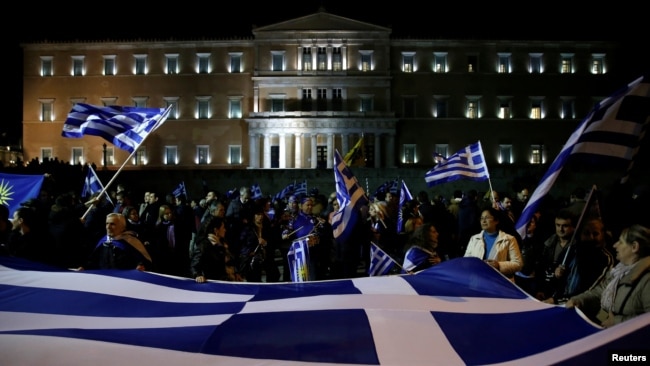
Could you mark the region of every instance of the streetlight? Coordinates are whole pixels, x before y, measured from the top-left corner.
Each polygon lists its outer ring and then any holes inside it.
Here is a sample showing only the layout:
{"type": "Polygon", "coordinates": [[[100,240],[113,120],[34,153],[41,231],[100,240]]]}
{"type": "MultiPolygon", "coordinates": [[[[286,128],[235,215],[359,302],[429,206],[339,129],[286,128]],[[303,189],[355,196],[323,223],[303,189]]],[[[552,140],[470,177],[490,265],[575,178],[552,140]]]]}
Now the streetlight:
{"type": "Polygon", "coordinates": [[[103,143],[103,170],[107,170],[107,147],[106,143],[103,143]]]}

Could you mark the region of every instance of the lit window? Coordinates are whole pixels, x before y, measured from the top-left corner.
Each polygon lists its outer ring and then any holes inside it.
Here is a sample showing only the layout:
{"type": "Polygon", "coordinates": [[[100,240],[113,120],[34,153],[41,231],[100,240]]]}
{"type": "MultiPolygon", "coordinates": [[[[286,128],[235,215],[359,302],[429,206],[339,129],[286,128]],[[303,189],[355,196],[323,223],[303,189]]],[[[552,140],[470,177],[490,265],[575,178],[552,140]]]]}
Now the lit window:
{"type": "Polygon", "coordinates": [[[532,100],[531,103],[530,119],[540,119],[543,117],[542,112],[542,101],[540,100],[532,100]]]}
{"type": "Polygon", "coordinates": [[[231,53],[229,54],[230,58],[230,73],[238,73],[242,72],[242,55],[244,55],[240,52],[236,53],[231,53]]]}
{"type": "Polygon", "coordinates": [[[103,74],[109,76],[111,75],[115,75],[116,62],[116,56],[114,55],[107,55],[103,57],[104,67],[103,74]]]}
{"type": "Polygon", "coordinates": [[[51,56],[42,56],[41,59],[41,76],[52,76],[53,74],[53,57],[51,56]]]}
{"type": "Polygon", "coordinates": [[[272,71],[284,71],[284,67],[285,51],[272,51],[272,71]]]}
{"type": "Polygon", "coordinates": [[[447,68],[447,57],[448,53],[446,52],[435,52],[434,55],[434,64],[433,68],[434,72],[439,73],[444,73],[448,71],[447,68]]]}
{"type": "Polygon", "coordinates": [[[373,67],[372,63],[372,59],[373,51],[360,51],[360,62],[361,60],[360,67],[361,71],[366,72],[371,71],[373,67]]]}
{"type": "Polygon", "coordinates": [[[72,56],[73,65],[72,70],[72,75],[75,76],[83,76],[84,74],[84,62],[85,56],[72,56]]]}
{"type": "Polygon", "coordinates": [[[342,59],[341,48],[339,47],[334,47],[332,50],[332,67],[333,71],[341,71],[343,68],[342,59]]]}
{"type": "Polygon", "coordinates": [[[230,145],[229,148],[229,164],[233,165],[237,165],[242,163],[241,146],[242,145],[230,145]]]}
{"type": "Polygon", "coordinates": [[[532,73],[542,73],[543,71],[543,62],[542,58],[543,54],[539,53],[533,53],[529,54],[529,72],[532,73]]]}
{"type": "Polygon", "coordinates": [[[513,162],[512,145],[510,144],[502,144],[500,145],[499,146],[499,159],[498,159],[500,164],[512,164],[513,162]]]}
{"type": "Polygon", "coordinates": [[[199,53],[198,55],[197,53],[198,63],[198,68],[197,72],[201,74],[207,74],[211,72],[210,63],[210,59],[211,55],[208,53],[199,53]]]}
{"type": "Polygon", "coordinates": [[[164,150],[165,152],[165,159],[164,164],[167,165],[176,165],[178,162],[178,155],[177,146],[165,146],[164,150]]]}
{"type": "Polygon", "coordinates": [[[575,102],[573,98],[563,98],[561,101],[561,118],[566,119],[574,119],[575,117],[575,102]]]}
{"type": "Polygon", "coordinates": [[[105,98],[101,98],[101,99],[103,106],[110,106],[117,105],[117,97],[103,97],[105,98]]]}
{"type": "Polygon", "coordinates": [[[320,47],[318,48],[317,61],[317,68],[320,72],[327,69],[327,51],[326,47],[320,47]]]}
{"type": "Polygon", "coordinates": [[[72,156],[70,161],[70,165],[78,165],[76,164],[82,165],[84,164],[83,153],[83,148],[79,147],[73,147],[72,150],[72,156]]]}
{"type": "Polygon", "coordinates": [[[478,71],[478,56],[476,55],[470,55],[467,57],[468,71],[468,72],[472,73],[478,71]]]}
{"type": "Polygon", "coordinates": [[[445,158],[449,156],[449,145],[447,144],[436,144],[435,147],[435,153],[445,158]]]}
{"type": "Polygon", "coordinates": [[[179,117],[178,106],[178,101],[179,97],[164,97],[163,100],[164,98],[166,104],[166,108],[169,108],[171,105],[171,108],[168,119],[174,120],[178,118],[179,117]]]}
{"type": "Polygon", "coordinates": [[[53,155],[53,153],[52,148],[41,148],[41,161],[43,162],[52,159],[53,155]]]}
{"type": "Polygon", "coordinates": [[[403,60],[402,61],[402,71],[408,73],[413,72],[415,71],[414,58],[415,53],[413,52],[403,52],[402,55],[403,60]]]}
{"type": "Polygon", "coordinates": [[[138,55],[134,55],[135,62],[134,73],[136,75],[145,75],[147,72],[147,55],[139,54],[138,55]]]}
{"type": "Polygon", "coordinates": [[[147,107],[147,103],[148,97],[133,97],[132,99],[135,107],[138,107],[143,108],[147,107]]]}
{"type": "Polygon", "coordinates": [[[133,157],[133,164],[136,165],[147,165],[146,147],[144,146],[140,146],[136,151],[133,157]]]}
{"type": "Polygon", "coordinates": [[[369,112],[373,111],[373,97],[371,96],[365,95],[361,95],[360,98],[360,112],[369,112]]]}
{"type": "Polygon", "coordinates": [[[202,165],[206,165],[210,163],[209,152],[209,146],[205,145],[199,145],[201,146],[197,146],[197,164],[202,165]]]}
{"type": "Polygon", "coordinates": [[[499,100],[499,105],[498,118],[503,119],[510,119],[511,117],[511,102],[510,98],[503,98],[499,100]]]}
{"type": "Polygon", "coordinates": [[[228,117],[231,118],[241,118],[242,116],[242,97],[230,97],[229,102],[229,113],[228,117]]]}
{"type": "Polygon", "coordinates": [[[206,119],[210,118],[210,97],[197,97],[197,118],[200,119],[206,119]]]}
{"type": "Polygon", "coordinates": [[[499,61],[498,65],[498,69],[497,72],[500,73],[511,73],[511,54],[509,53],[499,53],[498,56],[499,61]]]}
{"type": "Polygon", "coordinates": [[[179,69],[178,60],[178,54],[167,54],[165,55],[166,59],[166,74],[178,74],[179,69]]]}
{"type": "Polygon", "coordinates": [[[603,54],[592,54],[591,69],[592,74],[604,74],[605,72],[605,68],[604,61],[605,55],[603,54]]]}
{"type": "Polygon", "coordinates": [[[467,103],[466,117],[470,119],[474,119],[479,118],[479,101],[477,100],[468,100],[467,103]]]}
{"type": "Polygon", "coordinates": [[[560,72],[563,74],[573,73],[573,59],[574,55],[572,54],[561,54],[561,68],[560,72]]]}
{"type": "Polygon", "coordinates": [[[305,71],[311,71],[312,69],[312,61],[311,48],[309,47],[303,47],[302,60],[302,64],[303,68],[301,68],[305,71]]]}
{"type": "Polygon", "coordinates": [[[543,145],[531,145],[531,161],[530,159],[531,164],[542,164],[544,163],[543,154],[543,145]]]}
{"type": "MultiPolygon", "coordinates": [[[[107,146],[106,149],[106,164],[109,165],[113,165],[115,164],[114,147],[110,146],[111,147],[107,146]]],[[[103,160],[102,162],[102,166],[104,164],[103,160]]]]}
{"type": "Polygon", "coordinates": [[[403,157],[402,162],[405,164],[413,164],[417,163],[416,154],[416,145],[414,144],[404,144],[403,147],[403,157]]]}
{"type": "Polygon", "coordinates": [[[41,107],[41,121],[44,122],[50,122],[54,120],[53,110],[53,106],[54,100],[52,99],[41,99],[39,100],[41,107]]]}

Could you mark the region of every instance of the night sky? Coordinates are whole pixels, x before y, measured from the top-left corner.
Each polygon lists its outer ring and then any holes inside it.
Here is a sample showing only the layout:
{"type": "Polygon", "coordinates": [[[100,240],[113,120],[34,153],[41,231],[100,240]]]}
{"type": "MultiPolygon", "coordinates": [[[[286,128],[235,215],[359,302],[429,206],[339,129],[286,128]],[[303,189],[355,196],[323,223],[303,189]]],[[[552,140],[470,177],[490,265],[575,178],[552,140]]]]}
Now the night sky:
{"type": "MultiPolygon", "coordinates": [[[[378,25],[392,28],[394,37],[427,38],[526,39],[571,40],[609,40],[634,43],[647,36],[641,9],[630,6],[600,10],[590,3],[585,10],[562,10],[568,3],[556,1],[544,1],[537,3],[516,2],[509,6],[507,2],[489,2],[479,5],[464,1],[422,3],[427,9],[411,10],[416,3],[388,6],[375,2],[337,1],[305,1],[274,2],[216,2],[209,5],[209,10],[200,8],[182,9],[182,4],[175,4],[167,10],[163,1],[148,7],[136,2],[102,11],[98,2],[91,8],[75,8],[76,4],[56,5],[66,9],[44,9],[35,15],[20,7],[36,5],[19,5],[6,18],[15,20],[16,28],[6,30],[13,68],[18,72],[2,73],[3,85],[8,85],[10,112],[0,127],[0,145],[6,144],[7,135],[12,140],[21,133],[22,107],[22,53],[19,43],[35,41],[164,39],[220,38],[230,36],[252,36],[253,25],[263,26],[315,13],[322,6],[330,13],[378,25]]],[[[641,42],[648,45],[647,39],[641,42]]]]}

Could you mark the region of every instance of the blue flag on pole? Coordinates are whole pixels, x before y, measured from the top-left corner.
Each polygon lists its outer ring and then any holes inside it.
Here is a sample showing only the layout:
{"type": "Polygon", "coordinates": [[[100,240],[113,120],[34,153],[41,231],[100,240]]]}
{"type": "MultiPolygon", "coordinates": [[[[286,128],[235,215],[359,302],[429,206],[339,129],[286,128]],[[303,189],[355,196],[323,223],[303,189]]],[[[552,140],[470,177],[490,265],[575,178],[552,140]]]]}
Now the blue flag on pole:
{"type": "Polygon", "coordinates": [[[167,119],[171,108],[147,108],[124,106],[112,106],[102,107],[77,102],[72,108],[63,126],[62,136],[70,138],[80,138],[86,135],[99,136],[112,143],[117,147],[132,153],[142,143],[149,133],[153,131],[167,119]]]}
{"type": "MultiPolygon", "coordinates": [[[[647,122],[650,118],[650,76],[646,75],[635,80],[617,92],[597,104],[572,134],[543,177],[524,208],[515,226],[518,233],[524,237],[526,232],[526,226],[538,208],[539,204],[550,190],[564,166],[571,156],[578,155],[604,159],[616,159],[620,161],[632,160],[637,153],[640,141],[645,134],[647,122]]],[[[627,175],[622,178],[622,184],[627,179],[627,175]]]]}
{"type": "Polygon", "coordinates": [[[9,209],[9,218],[13,218],[13,213],[20,207],[22,203],[28,200],[38,198],[44,179],[44,175],[24,175],[0,173],[0,204],[6,205],[9,209]]]}
{"type": "Polygon", "coordinates": [[[113,204],[109,194],[105,191],[103,186],[92,166],[88,165],[88,169],[87,174],[84,180],[84,185],[82,189],[81,196],[82,198],[87,199],[96,193],[104,191],[106,197],[109,202],[113,204]]]}
{"type": "Polygon", "coordinates": [[[417,267],[425,261],[427,261],[431,254],[421,248],[415,246],[411,246],[405,254],[404,261],[402,265],[402,273],[412,272],[417,267]]]}
{"type": "Polygon", "coordinates": [[[371,242],[370,253],[370,263],[368,271],[369,276],[380,276],[387,275],[395,265],[395,261],[384,251],[378,246],[375,243],[371,242]]]}
{"type": "Polygon", "coordinates": [[[489,179],[489,175],[482,149],[480,141],[472,144],[457,152],[445,160],[439,163],[425,174],[425,181],[429,187],[444,183],[450,182],[462,179],[477,181],[483,181],[489,179]]]}
{"type": "Polygon", "coordinates": [[[274,200],[278,200],[276,201],[282,200],[287,197],[293,194],[294,188],[294,183],[289,183],[284,189],[279,192],[274,196],[274,200]]]}
{"type": "Polygon", "coordinates": [[[332,221],[332,226],[334,238],[341,242],[345,243],[352,233],[357,222],[361,215],[360,210],[362,206],[367,205],[369,202],[363,189],[349,167],[345,163],[339,152],[335,149],[334,162],[334,173],[336,188],[336,194],[340,207],[338,211],[333,214],[332,221]]]}
{"type": "Polygon", "coordinates": [[[399,203],[398,211],[397,230],[398,233],[402,232],[404,228],[403,227],[404,224],[403,219],[402,207],[407,203],[405,202],[413,200],[413,197],[410,192],[403,179],[401,182],[400,190],[399,203]]]}
{"type": "Polygon", "coordinates": [[[309,263],[309,250],[307,238],[303,238],[294,241],[289,248],[287,257],[289,266],[291,281],[294,282],[305,282],[309,280],[309,270],[310,272],[309,263]]]}
{"type": "Polygon", "coordinates": [[[187,191],[183,180],[182,182],[180,182],[178,186],[173,190],[172,194],[176,197],[184,196],[186,199],[188,198],[187,191]]]}
{"type": "Polygon", "coordinates": [[[307,195],[308,191],[307,188],[307,184],[306,180],[302,180],[304,181],[300,183],[294,185],[294,190],[293,194],[297,196],[302,195],[307,195]]]}
{"type": "Polygon", "coordinates": [[[257,183],[256,183],[251,186],[251,199],[256,200],[262,198],[263,196],[260,185],[257,183]]]}

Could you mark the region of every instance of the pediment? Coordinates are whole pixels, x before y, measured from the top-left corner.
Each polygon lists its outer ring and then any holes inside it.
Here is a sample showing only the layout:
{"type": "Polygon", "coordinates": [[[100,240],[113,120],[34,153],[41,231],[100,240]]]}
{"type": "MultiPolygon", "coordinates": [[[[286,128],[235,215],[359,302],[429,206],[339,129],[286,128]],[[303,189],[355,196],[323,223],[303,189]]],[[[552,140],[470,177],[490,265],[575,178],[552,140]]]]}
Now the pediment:
{"type": "Polygon", "coordinates": [[[299,31],[322,32],[333,31],[338,32],[342,31],[361,32],[385,32],[390,33],[392,29],[332,14],[322,9],[316,13],[301,17],[292,19],[285,21],[264,26],[253,29],[253,34],[258,35],[259,33],[276,32],[292,32],[299,31]]]}

